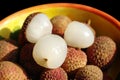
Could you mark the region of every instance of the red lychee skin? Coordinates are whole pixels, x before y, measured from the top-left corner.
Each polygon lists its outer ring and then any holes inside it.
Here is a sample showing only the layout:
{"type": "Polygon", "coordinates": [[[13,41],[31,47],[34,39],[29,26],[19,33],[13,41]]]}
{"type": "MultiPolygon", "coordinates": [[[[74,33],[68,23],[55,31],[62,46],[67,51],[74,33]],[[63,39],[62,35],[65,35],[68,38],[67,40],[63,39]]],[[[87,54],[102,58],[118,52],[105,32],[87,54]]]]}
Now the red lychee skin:
{"type": "Polygon", "coordinates": [[[9,61],[16,62],[18,59],[18,48],[17,43],[13,40],[8,39],[10,40],[7,39],[2,39],[4,40],[0,40],[0,61],[9,61]]]}
{"type": "Polygon", "coordinates": [[[68,47],[67,57],[66,58],[64,62],[61,67],[68,73],[68,76],[72,77],[70,78],[74,77],[75,74],[77,70],[78,69],[85,66],[87,63],[87,57],[85,53],[86,52],[81,51],[83,50],[72,48],[74,47],[68,47]]]}
{"type": "Polygon", "coordinates": [[[28,80],[27,76],[25,72],[25,70],[23,70],[23,68],[19,65],[9,61],[1,61],[0,64],[0,80],[28,80]]]}
{"type": "Polygon", "coordinates": [[[89,47],[86,52],[87,53],[88,61],[91,65],[92,64],[99,66],[102,70],[103,68],[103,70],[108,69],[108,68],[113,61],[115,56],[116,50],[116,44],[110,37],[106,36],[99,36],[98,38],[97,36],[92,46],[89,47]]]}
{"type": "Polygon", "coordinates": [[[18,41],[20,46],[23,46],[27,43],[29,43],[29,41],[27,41],[26,36],[26,29],[29,23],[36,14],[41,13],[39,12],[34,12],[36,13],[31,13],[31,14],[27,16],[23,24],[19,34],[18,37],[18,41]]]}
{"type": "Polygon", "coordinates": [[[32,78],[35,77],[35,79],[40,77],[39,76],[42,71],[43,69],[44,71],[44,68],[38,65],[34,60],[32,54],[32,52],[34,45],[35,44],[30,43],[26,44],[21,50],[20,55],[20,63],[26,70],[30,75],[32,78]]]}
{"type": "Polygon", "coordinates": [[[55,69],[46,69],[45,72],[44,70],[40,76],[40,80],[68,80],[68,78],[67,74],[64,70],[63,68],[57,68],[55,69]]]}

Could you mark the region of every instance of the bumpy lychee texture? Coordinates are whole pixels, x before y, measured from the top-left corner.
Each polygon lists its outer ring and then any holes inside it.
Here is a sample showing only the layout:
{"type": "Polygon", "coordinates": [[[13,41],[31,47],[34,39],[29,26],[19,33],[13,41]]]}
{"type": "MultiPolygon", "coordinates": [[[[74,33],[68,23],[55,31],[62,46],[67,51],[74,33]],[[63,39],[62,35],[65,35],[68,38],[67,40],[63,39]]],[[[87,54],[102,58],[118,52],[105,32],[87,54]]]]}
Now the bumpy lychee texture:
{"type": "Polygon", "coordinates": [[[48,69],[43,72],[40,76],[40,80],[68,80],[68,78],[67,73],[63,70],[65,69],[59,68],[55,68],[57,69],[48,69]]]}
{"type": "Polygon", "coordinates": [[[93,45],[88,48],[86,54],[87,52],[88,62],[91,64],[93,64],[98,66],[103,69],[108,67],[109,63],[110,65],[113,60],[116,52],[116,44],[110,37],[106,36],[100,36],[96,38],[94,43],[93,44],[93,45]]]}
{"type": "Polygon", "coordinates": [[[87,62],[87,56],[86,55],[82,50],[73,48],[74,47],[68,47],[68,51],[67,49],[68,53],[67,51],[67,56],[64,62],[61,67],[67,72],[69,76],[74,77],[74,75],[78,68],[80,68],[86,66],[87,62]]]}
{"type": "Polygon", "coordinates": [[[16,41],[13,40],[3,39],[1,40],[0,41],[0,61],[2,61],[6,60],[16,62],[18,57],[18,44],[17,46],[16,41]]]}
{"type": "Polygon", "coordinates": [[[116,52],[116,45],[115,43],[110,37],[106,36],[100,36],[96,38],[95,38],[97,34],[94,30],[90,25],[91,22],[86,23],[77,21],[73,21],[68,17],[64,15],[57,15],[50,19],[49,18],[46,14],[40,12],[36,12],[28,15],[25,20],[18,36],[18,42],[20,46],[19,46],[20,51],[19,58],[18,57],[18,53],[16,53],[18,48],[16,45],[9,43],[9,41],[3,40],[0,41],[0,80],[104,80],[112,80],[107,76],[103,75],[102,69],[109,65],[113,60],[116,52]],[[16,61],[16,59],[19,59],[19,63],[17,64],[9,61],[16,61]],[[4,60],[10,60],[8,61],[2,61],[4,60]],[[85,51],[82,50],[85,49],[85,51]],[[28,78],[29,75],[29,79],[28,78]]]}
{"type": "Polygon", "coordinates": [[[38,76],[38,74],[39,76],[42,71],[43,69],[44,71],[44,68],[37,64],[34,60],[32,56],[32,52],[34,45],[35,44],[29,43],[27,44],[24,45],[26,46],[23,46],[20,52],[20,60],[19,60],[21,65],[26,69],[27,73],[29,73],[30,77],[35,78],[35,79],[40,78],[36,76],[38,76]]]}
{"type": "Polygon", "coordinates": [[[80,67],[77,73],[76,72],[75,80],[103,80],[103,73],[101,69],[97,66],[93,65],[86,65],[85,67],[81,68],[80,67]]]}
{"type": "Polygon", "coordinates": [[[24,22],[21,29],[19,34],[18,37],[18,41],[20,46],[22,46],[27,43],[29,43],[27,39],[26,38],[26,30],[27,26],[35,15],[39,13],[37,12],[32,14],[31,14],[28,16],[27,17],[24,22]]]}
{"type": "Polygon", "coordinates": [[[18,65],[12,62],[8,61],[1,61],[0,64],[0,80],[28,80],[25,72],[23,69],[24,68],[22,68],[18,65]]]}
{"type": "Polygon", "coordinates": [[[61,36],[63,36],[66,29],[68,25],[72,20],[67,16],[63,15],[56,15],[58,16],[54,16],[51,20],[53,27],[52,32],[53,34],[57,34],[61,36]]]}

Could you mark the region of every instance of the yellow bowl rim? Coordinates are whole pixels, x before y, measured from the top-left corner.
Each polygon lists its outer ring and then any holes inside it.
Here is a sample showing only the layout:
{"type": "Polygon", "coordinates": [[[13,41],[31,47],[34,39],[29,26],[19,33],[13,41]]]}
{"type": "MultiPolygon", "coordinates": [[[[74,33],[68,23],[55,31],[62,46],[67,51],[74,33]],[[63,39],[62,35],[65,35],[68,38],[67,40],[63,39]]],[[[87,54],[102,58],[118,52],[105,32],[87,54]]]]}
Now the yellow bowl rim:
{"type": "Polygon", "coordinates": [[[119,29],[120,29],[120,22],[115,18],[109,14],[96,8],[86,5],[82,4],[74,3],[46,3],[48,4],[43,4],[29,7],[18,11],[6,17],[0,21],[0,25],[2,25],[8,20],[13,19],[11,18],[16,17],[25,13],[26,12],[31,12],[31,10],[33,10],[37,8],[42,9],[49,7],[66,7],[79,9],[93,13],[104,18],[113,24],[119,29]]]}

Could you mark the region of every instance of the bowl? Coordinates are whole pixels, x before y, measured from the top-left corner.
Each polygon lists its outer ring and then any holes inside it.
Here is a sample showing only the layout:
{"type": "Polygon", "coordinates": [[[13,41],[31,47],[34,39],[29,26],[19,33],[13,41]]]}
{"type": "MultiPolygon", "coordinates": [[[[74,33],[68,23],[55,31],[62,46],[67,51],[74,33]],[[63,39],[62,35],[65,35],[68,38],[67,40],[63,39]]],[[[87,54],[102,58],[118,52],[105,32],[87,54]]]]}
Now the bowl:
{"type": "MultiPolygon", "coordinates": [[[[104,35],[111,37],[116,43],[118,48],[120,47],[119,45],[120,43],[120,22],[112,16],[102,11],[87,5],[72,3],[49,3],[51,4],[46,4],[33,6],[19,11],[12,14],[0,21],[0,37],[5,38],[11,38],[17,40],[17,35],[19,34],[19,30],[20,30],[22,26],[24,21],[28,15],[34,12],[42,12],[46,14],[49,18],[51,18],[57,15],[65,15],[69,16],[72,20],[76,20],[78,21],[85,22],[89,20],[91,20],[91,25],[95,30],[97,35],[95,36],[104,35]]],[[[115,80],[115,79],[117,75],[120,71],[119,66],[120,68],[120,61],[119,56],[117,56],[114,62],[110,68],[109,69],[107,73],[115,80]]]]}

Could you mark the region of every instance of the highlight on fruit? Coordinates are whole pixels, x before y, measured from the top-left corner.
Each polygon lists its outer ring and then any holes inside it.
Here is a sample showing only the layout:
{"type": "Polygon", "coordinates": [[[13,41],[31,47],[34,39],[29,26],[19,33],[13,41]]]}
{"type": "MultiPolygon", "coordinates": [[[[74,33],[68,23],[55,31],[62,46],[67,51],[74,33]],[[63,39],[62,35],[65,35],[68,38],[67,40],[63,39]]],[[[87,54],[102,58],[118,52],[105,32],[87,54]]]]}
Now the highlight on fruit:
{"type": "MultiPolygon", "coordinates": [[[[50,18],[45,13],[39,12],[35,12],[30,14],[29,14],[26,18],[22,26],[18,35],[18,41],[15,41],[11,39],[9,40],[4,39],[0,40],[0,80],[31,80],[103,80],[108,78],[104,76],[104,71],[109,69],[114,61],[117,49],[117,46],[115,41],[110,37],[106,35],[99,35],[99,37],[91,24],[93,20],[89,20],[85,22],[79,21],[73,19],[68,15],[57,15],[50,18]],[[18,45],[16,45],[11,42],[14,42],[18,45]]],[[[106,73],[106,75],[108,75],[109,76],[110,75],[106,73]]]]}

